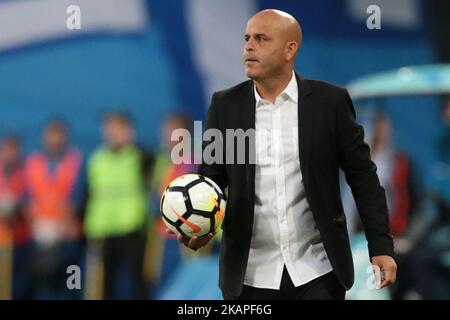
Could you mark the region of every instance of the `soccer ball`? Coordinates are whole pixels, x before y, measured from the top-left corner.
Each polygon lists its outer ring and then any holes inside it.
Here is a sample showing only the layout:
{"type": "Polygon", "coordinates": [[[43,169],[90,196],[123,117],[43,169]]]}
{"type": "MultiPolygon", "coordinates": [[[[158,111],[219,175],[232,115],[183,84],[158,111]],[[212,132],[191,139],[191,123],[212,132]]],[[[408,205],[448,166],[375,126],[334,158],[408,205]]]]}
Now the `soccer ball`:
{"type": "Polygon", "coordinates": [[[199,237],[215,231],[221,225],[224,216],[226,204],[226,197],[216,183],[209,178],[198,174],[187,174],[177,178],[170,183],[165,190],[161,198],[160,209],[163,220],[168,228],[175,233],[189,238],[193,236],[199,237]]]}

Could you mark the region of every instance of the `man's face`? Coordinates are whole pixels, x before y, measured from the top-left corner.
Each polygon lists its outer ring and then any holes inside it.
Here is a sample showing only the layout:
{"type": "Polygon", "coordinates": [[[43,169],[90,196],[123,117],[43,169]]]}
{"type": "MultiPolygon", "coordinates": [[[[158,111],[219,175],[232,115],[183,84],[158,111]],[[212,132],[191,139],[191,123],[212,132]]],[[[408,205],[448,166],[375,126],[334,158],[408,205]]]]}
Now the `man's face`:
{"type": "Polygon", "coordinates": [[[285,62],[285,41],[277,28],[266,19],[262,19],[258,17],[250,20],[247,25],[245,36],[246,46],[245,44],[243,55],[245,70],[246,75],[250,78],[257,81],[269,78],[280,73],[285,62]]]}
{"type": "Polygon", "coordinates": [[[384,118],[379,120],[378,121],[374,127],[374,136],[376,136],[379,140],[384,141],[386,142],[390,140],[392,134],[392,130],[390,121],[388,119],[384,118]]]}
{"type": "Polygon", "coordinates": [[[0,159],[6,164],[11,164],[15,162],[19,159],[20,152],[19,143],[15,141],[6,140],[2,142],[2,143],[0,151],[0,159]]]}
{"type": "Polygon", "coordinates": [[[103,136],[106,143],[114,149],[122,147],[132,142],[132,130],[130,126],[126,123],[119,119],[113,118],[108,120],[104,123],[103,130],[103,136]]]}
{"type": "Polygon", "coordinates": [[[63,150],[66,145],[67,141],[67,134],[64,128],[58,125],[51,125],[44,130],[43,141],[45,149],[50,153],[59,153],[63,150]]]}
{"type": "Polygon", "coordinates": [[[190,143],[184,139],[182,141],[176,140],[172,141],[171,137],[174,131],[182,129],[183,130],[189,130],[189,124],[186,119],[176,116],[174,116],[167,119],[164,124],[162,131],[164,144],[167,150],[172,150],[178,144],[179,146],[182,142],[186,149],[190,146],[186,145],[190,143]]]}

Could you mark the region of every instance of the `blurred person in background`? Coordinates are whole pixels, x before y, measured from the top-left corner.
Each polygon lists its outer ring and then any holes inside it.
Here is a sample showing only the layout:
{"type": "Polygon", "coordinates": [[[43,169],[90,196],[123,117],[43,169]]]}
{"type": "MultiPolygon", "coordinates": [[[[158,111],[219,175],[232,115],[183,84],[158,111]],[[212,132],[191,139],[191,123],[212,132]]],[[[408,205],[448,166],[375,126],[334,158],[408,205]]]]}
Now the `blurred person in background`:
{"type": "MultiPolygon", "coordinates": [[[[372,140],[371,139],[372,158],[377,167],[377,170],[381,184],[385,188],[391,228],[395,244],[401,244],[402,239],[408,232],[411,226],[411,222],[415,219],[420,201],[418,190],[418,182],[414,173],[413,165],[408,155],[397,148],[394,144],[392,137],[392,125],[390,120],[387,115],[380,111],[377,111],[374,118],[372,140]]],[[[393,299],[401,299],[409,284],[405,277],[408,271],[408,253],[403,251],[396,246],[397,250],[396,255],[397,263],[400,269],[404,271],[399,273],[395,284],[389,288],[393,299]]]]}
{"type": "Polygon", "coordinates": [[[441,133],[437,141],[437,161],[432,170],[428,183],[428,191],[421,209],[421,214],[414,219],[406,235],[396,243],[398,251],[406,255],[405,268],[399,284],[404,284],[405,289],[402,297],[418,299],[448,299],[450,295],[450,97],[445,97],[441,120],[441,133]]]}
{"type": "Polygon", "coordinates": [[[25,185],[20,140],[14,136],[5,136],[0,143],[0,249],[1,253],[0,264],[0,298],[5,299],[25,299],[30,298],[29,285],[29,275],[27,271],[26,261],[30,243],[30,230],[23,215],[22,204],[25,185]]]}
{"type": "Polygon", "coordinates": [[[445,98],[445,103],[442,112],[442,132],[440,137],[438,141],[438,159],[439,163],[444,164],[450,167],[450,96],[445,98]]]}
{"type": "Polygon", "coordinates": [[[408,155],[396,148],[392,140],[392,126],[390,121],[386,114],[378,111],[374,118],[373,135],[371,144],[372,152],[372,159],[376,165],[379,178],[382,186],[385,187],[392,234],[396,237],[405,234],[409,224],[410,219],[416,208],[418,201],[417,197],[416,182],[413,174],[412,165],[408,155]]]}
{"type": "Polygon", "coordinates": [[[143,266],[148,218],[147,199],[148,171],[151,164],[151,159],[142,149],[137,147],[135,143],[135,134],[132,122],[127,114],[114,111],[106,114],[103,119],[102,128],[104,143],[89,157],[87,170],[88,196],[85,220],[85,231],[90,243],[101,243],[100,260],[103,267],[103,278],[97,278],[103,282],[101,296],[106,299],[119,299],[123,298],[138,299],[143,299],[147,297],[146,284],[143,277],[143,266]]]}
{"type": "Polygon", "coordinates": [[[51,120],[44,128],[42,137],[43,141],[43,150],[34,152],[27,158],[25,168],[26,190],[26,213],[32,229],[33,244],[30,262],[32,281],[33,298],[46,299],[75,298],[78,291],[69,291],[66,285],[66,270],[69,265],[80,265],[81,235],[81,224],[76,215],[79,202],[76,191],[80,176],[82,160],[82,156],[78,148],[69,145],[68,128],[62,120],[51,120]]]}
{"type": "MultiPolygon", "coordinates": [[[[409,156],[396,145],[393,138],[393,127],[390,119],[388,115],[379,109],[375,109],[369,114],[367,126],[371,130],[367,132],[369,137],[372,159],[377,167],[377,172],[381,185],[385,188],[391,231],[394,237],[394,241],[396,249],[396,259],[400,269],[404,271],[398,274],[396,283],[389,287],[390,294],[393,299],[401,299],[409,283],[404,281],[404,277],[407,267],[408,256],[400,251],[397,245],[407,233],[417,213],[420,202],[418,186],[413,164],[409,156]]],[[[358,236],[363,234],[363,227],[358,215],[356,206],[351,196],[351,192],[350,188],[344,188],[343,193],[347,201],[347,211],[351,216],[356,217],[355,222],[355,234],[353,240],[353,246],[358,247],[360,241],[366,240],[358,236]]],[[[366,268],[366,264],[361,265],[354,265],[364,271],[358,271],[364,273],[366,268]]]]}
{"type": "MultiPolygon", "coordinates": [[[[379,177],[381,185],[385,188],[391,229],[392,234],[396,237],[404,235],[407,230],[413,215],[416,211],[419,202],[418,189],[418,183],[410,157],[396,146],[393,140],[393,131],[392,124],[386,113],[376,109],[371,117],[371,126],[370,143],[372,158],[377,167],[377,173],[379,177]]],[[[357,214],[357,209],[353,200],[347,203],[347,209],[352,215],[356,216],[355,227],[355,232],[359,233],[362,232],[362,224],[357,214]]],[[[348,187],[343,190],[347,199],[352,192],[348,187]]]]}
{"type": "MultiPolygon", "coordinates": [[[[146,270],[147,276],[155,286],[162,286],[166,279],[179,264],[182,257],[179,246],[174,235],[165,233],[166,227],[162,220],[160,213],[160,203],[161,197],[165,189],[172,180],[184,174],[196,172],[197,168],[193,161],[192,154],[188,153],[190,148],[184,148],[187,154],[180,155],[186,160],[179,164],[175,164],[171,158],[171,153],[174,147],[180,141],[171,139],[172,133],[177,129],[184,129],[192,133],[192,121],[186,114],[180,113],[175,113],[168,116],[164,121],[161,132],[162,138],[160,149],[156,155],[154,165],[151,176],[150,193],[152,222],[149,234],[152,250],[148,250],[146,258],[146,270]]],[[[183,254],[189,254],[187,250],[181,248],[183,254]]]]}

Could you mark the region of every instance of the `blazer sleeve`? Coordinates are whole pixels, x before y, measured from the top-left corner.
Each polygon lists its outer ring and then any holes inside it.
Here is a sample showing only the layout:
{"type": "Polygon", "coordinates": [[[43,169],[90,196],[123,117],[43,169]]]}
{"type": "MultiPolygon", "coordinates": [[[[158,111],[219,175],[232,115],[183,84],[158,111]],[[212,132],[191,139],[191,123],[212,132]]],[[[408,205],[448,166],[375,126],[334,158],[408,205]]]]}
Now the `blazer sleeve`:
{"type": "MultiPolygon", "coordinates": [[[[205,158],[203,154],[206,147],[215,140],[207,141],[203,140],[202,147],[202,162],[198,170],[199,174],[206,176],[210,178],[224,191],[228,183],[227,175],[224,163],[215,163],[209,164],[205,162],[205,158]]],[[[212,129],[216,129],[220,130],[218,117],[217,110],[217,95],[215,92],[212,97],[210,106],[207,113],[205,130],[212,129]]]]}
{"type": "Polygon", "coordinates": [[[356,117],[353,104],[347,90],[343,90],[343,93],[338,100],[336,113],[337,123],[336,125],[338,138],[339,162],[341,169],[344,171],[346,179],[351,189],[360,216],[364,227],[365,233],[367,239],[370,258],[379,255],[388,255],[394,257],[393,237],[392,236],[389,223],[389,217],[384,189],[380,184],[376,171],[377,171],[376,165],[371,161],[370,151],[369,147],[364,141],[364,131],[361,125],[356,122],[356,117]]]}

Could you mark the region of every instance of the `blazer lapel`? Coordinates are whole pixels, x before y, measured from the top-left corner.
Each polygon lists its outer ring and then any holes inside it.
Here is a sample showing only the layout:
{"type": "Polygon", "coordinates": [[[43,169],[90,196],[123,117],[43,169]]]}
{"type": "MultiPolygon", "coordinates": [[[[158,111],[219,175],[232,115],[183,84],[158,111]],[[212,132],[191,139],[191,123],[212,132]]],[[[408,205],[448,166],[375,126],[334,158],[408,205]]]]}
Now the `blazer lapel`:
{"type": "Polygon", "coordinates": [[[308,82],[296,73],[296,77],[297,79],[299,96],[298,97],[298,116],[299,154],[301,170],[304,180],[308,180],[310,153],[311,151],[312,130],[313,118],[313,110],[311,94],[311,89],[308,82]]]}
{"type": "MultiPolygon", "coordinates": [[[[246,89],[243,93],[243,97],[239,100],[243,102],[239,109],[237,114],[241,117],[242,124],[241,126],[244,131],[251,129],[255,134],[255,122],[256,104],[256,100],[254,94],[254,85],[252,81],[249,81],[249,84],[246,89]]],[[[248,144],[245,149],[246,157],[245,165],[246,179],[247,192],[251,199],[254,199],[255,189],[254,190],[255,180],[255,162],[251,163],[250,160],[253,159],[254,160],[256,156],[255,143],[252,145],[248,144]],[[252,154],[252,157],[249,155],[252,154]]],[[[256,136],[253,136],[253,139],[256,139],[256,136]]]]}
{"type": "Polygon", "coordinates": [[[237,105],[238,110],[236,110],[237,117],[240,119],[240,126],[244,131],[250,129],[255,129],[255,118],[256,102],[254,94],[254,86],[252,82],[253,81],[249,81],[245,88],[238,99],[241,103],[237,105]]]}

